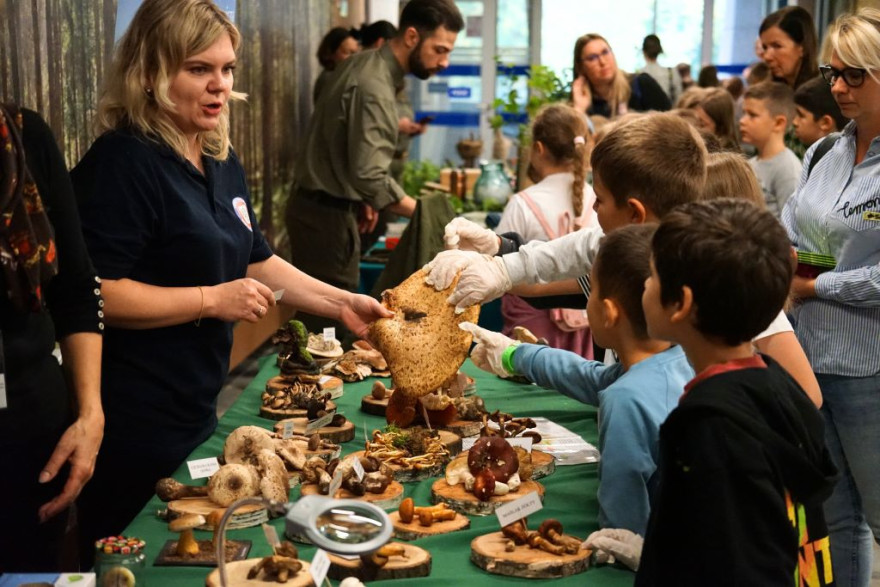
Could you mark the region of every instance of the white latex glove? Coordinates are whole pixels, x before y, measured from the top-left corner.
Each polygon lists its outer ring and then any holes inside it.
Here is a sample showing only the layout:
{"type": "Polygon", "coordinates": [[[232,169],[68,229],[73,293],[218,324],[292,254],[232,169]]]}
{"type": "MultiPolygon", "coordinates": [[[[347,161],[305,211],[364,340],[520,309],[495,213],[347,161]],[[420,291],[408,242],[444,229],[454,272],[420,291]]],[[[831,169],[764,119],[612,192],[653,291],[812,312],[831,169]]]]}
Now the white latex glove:
{"type": "Polygon", "coordinates": [[[638,570],[643,546],[643,538],[639,535],[625,529],[603,529],[592,533],[582,544],[581,549],[593,549],[598,563],[617,561],[634,571],[638,570]]]}
{"type": "Polygon", "coordinates": [[[457,249],[474,251],[492,256],[498,253],[500,242],[499,236],[494,232],[462,217],[456,217],[444,227],[444,241],[447,249],[457,249]]]}
{"type": "Polygon", "coordinates": [[[466,308],[475,304],[487,302],[498,298],[511,289],[512,285],[508,271],[501,257],[494,257],[482,256],[480,260],[469,264],[462,272],[453,294],[448,299],[449,303],[455,305],[455,313],[462,313],[466,308]]]}
{"type": "Polygon", "coordinates": [[[459,272],[472,264],[485,262],[484,255],[473,251],[450,250],[438,253],[431,261],[424,266],[423,270],[428,272],[425,282],[430,285],[434,286],[438,292],[448,288],[459,272]]]}
{"type": "Polygon", "coordinates": [[[521,344],[502,334],[484,329],[471,322],[463,322],[459,324],[459,328],[473,335],[476,345],[471,352],[470,356],[476,366],[486,371],[505,378],[514,374],[506,370],[502,364],[502,354],[508,347],[521,344]]]}

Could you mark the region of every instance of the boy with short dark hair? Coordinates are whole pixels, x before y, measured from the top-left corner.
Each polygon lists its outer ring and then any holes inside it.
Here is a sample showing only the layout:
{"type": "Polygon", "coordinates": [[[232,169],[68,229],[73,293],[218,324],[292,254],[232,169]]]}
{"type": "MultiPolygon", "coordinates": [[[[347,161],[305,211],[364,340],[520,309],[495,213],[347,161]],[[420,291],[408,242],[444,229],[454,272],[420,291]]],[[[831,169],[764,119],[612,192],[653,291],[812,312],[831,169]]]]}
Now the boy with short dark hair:
{"type": "Polygon", "coordinates": [[[639,570],[635,585],[827,585],[833,582],[827,533],[821,503],[830,495],[837,473],[824,444],[822,417],[793,379],[772,358],[754,353],[750,340],[768,324],[784,305],[793,273],[790,243],[785,232],[772,215],[743,200],[713,200],[685,205],[669,214],[659,226],[652,240],[651,277],[646,281],[643,305],[651,337],[680,343],[697,374],[660,430],[660,484],[641,554],[637,538],[624,533],[604,531],[587,538],[586,545],[618,554],[618,559],[639,570]]]}
{"type": "Polygon", "coordinates": [[[650,274],[650,242],[656,226],[641,224],[616,229],[603,238],[592,269],[592,291],[586,308],[596,343],[616,352],[620,362],[612,365],[585,359],[574,353],[541,345],[519,344],[501,334],[488,331],[469,323],[462,324],[462,328],[472,333],[477,344],[471,354],[476,365],[503,377],[522,374],[541,386],[554,389],[581,402],[599,407],[599,523],[600,527],[625,528],[632,532],[644,534],[650,511],[651,498],[657,483],[658,436],[660,425],[677,403],[685,384],[694,376],[681,348],[649,337],[641,300],[645,280],[650,274]]]}
{"type": "Polygon", "coordinates": [[[787,85],[779,82],[762,82],[747,89],[744,97],[743,114],[740,120],[740,131],[742,142],[754,146],[758,154],[749,160],[762,186],[769,210],[778,218],[787,200],[794,192],[800,177],[802,165],[796,154],[785,146],[785,133],[794,113],[793,91],[787,85]]]}
{"type": "Polygon", "coordinates": [[[830,86],[820,75],[802,84],[794,93],[795,113],[793,121],[796,136],[807,147],[831,133],[841,131],[848,121],[842,114],[839,107],[830,90],[830,86]]]}

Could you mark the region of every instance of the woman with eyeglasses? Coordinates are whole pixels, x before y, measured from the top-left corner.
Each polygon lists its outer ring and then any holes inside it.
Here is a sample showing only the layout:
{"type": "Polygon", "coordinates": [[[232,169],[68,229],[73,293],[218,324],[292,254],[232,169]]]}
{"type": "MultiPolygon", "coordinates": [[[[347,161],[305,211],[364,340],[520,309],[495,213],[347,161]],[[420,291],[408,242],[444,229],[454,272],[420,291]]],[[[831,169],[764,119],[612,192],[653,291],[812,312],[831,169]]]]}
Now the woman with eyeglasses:
{"type": "Polygon", "coordinates": [[[818,142],[806,152],[802,182],[783,210],[782,220],[798,252],[799,266],[790,291],[797,300],[792,312],[794,329],[814,369],[823,395],[827,446],[842,474],[825,506],[836,586],[868,586],[871,576],[872,542],[880,541],[880,368],[880,10],[865,7],[854,14],[843,15],[834,22],[823,45],[821,70],[843,115],[852,119],[823,156],[818,142]]]}
{"type": "Polygon", "coordinates": [[[652,77],[647,74],[629,75],[619,69],[614,55],[606,39],[594,32],[578,38],[575,45],[573,70],[576,78],[572,81],[572,103],[576,109],[589,115],[599,115],[611,118],[630,112],[639,112],[652,110],[661,111],[669,110],[671,106],[668,96],[652,77]]]}

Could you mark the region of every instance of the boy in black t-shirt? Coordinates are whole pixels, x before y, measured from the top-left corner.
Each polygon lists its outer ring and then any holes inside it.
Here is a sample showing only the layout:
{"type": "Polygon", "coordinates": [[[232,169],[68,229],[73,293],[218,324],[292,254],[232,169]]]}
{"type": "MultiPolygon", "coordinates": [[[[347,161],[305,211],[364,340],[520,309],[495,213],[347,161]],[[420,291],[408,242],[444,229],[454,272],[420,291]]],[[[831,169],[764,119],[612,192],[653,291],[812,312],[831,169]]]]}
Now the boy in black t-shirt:
{"type": "Polygon", "coordinates": [[[824,445],[822,417],[795,381],[770,358],[754,353],[750,340],[768,325],[785,303],[793,271],[791,251],[785,232],[772,215],[743,200],[716,200],[683,205],[663,219],[652,241],[652,273],[646,284],[643,302],[650,336],[680,343],[698,375],[687,385],[679,405],[660,428],[660,485],[652,510],[643,548],[638,537],[618,530],[602,530],[588,538],[585,545],[611,554],[638,571],[636,585],[829,585],[834,583],[822,503],[830,494],[837,474],[824,445]]]}

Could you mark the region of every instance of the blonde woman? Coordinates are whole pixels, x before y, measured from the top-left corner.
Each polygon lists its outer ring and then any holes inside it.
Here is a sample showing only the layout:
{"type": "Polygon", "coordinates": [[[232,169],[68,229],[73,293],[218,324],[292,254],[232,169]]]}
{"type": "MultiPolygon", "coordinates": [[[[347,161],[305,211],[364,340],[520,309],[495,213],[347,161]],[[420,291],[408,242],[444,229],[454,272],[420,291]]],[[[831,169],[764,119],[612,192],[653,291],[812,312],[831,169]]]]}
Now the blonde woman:
{"type": "Polygon", "coordinates": [[[229,101],[244,97],[232,91],[240,34],[228,17],[209,0],[145,0],[119,45],[99,103],[98,125],[102,133],[73,172],[86,243],[103,284],[105,329],[102,383],[106,420],[104,448],[98,459],[94,481],[81,499],[84,555],[91,555],[95,538],[121,532],[152,494],[156,480],[172,473],[191,451],[210,436],[216,427],[216,398],[228,370],[233,326],[236,321],[258,322],[276,302],[273,292],[283,290],[279,301],[305,311],[337,319],[362,336],[369,321],[388,314],[375,300],[334,288],[307,276],[274,254],[261,233],[250,202],[244,171],[229,141],[229,101]]]}
{"type": "Polygon", "coordinates": [[[843,116],[852,120],[825,154],[820,154],[817,143],[804,155],[805,174],[783,210],[782,221],[802,259],[792,283],[791,294],[799,300],[792,310],[795,331],[810,360],[822,391],[827,446],[842,475],[825,507],[836,586],[867,586],[870,581],[874,543],[880,542],[880,469],[876,452],[880,444],[880,366],[877,342],[880,338],[880,230],[876,219],[880,200],[880,87],[880,10],[865,8],[839,17],[829,29],[822,50],[820,72],[829,85],[843,116]],[[806,264],[819,254],[835,266],[831,270],[806,264]]]}
{"type": "Polygon", "coordinates": [[[599,34],[591,33],[579,38],[575,44],[573,69],[575,77],[572,83],[572,103],[575,108],[590,115],[596,114],[611,118],[633,111],[639,112],[652,110],[665,111],[670,109],[670,100],[663,90],[651,76],[644,73],[630,76],[618,68],[614,54],[607,41],[599,34]]]}

